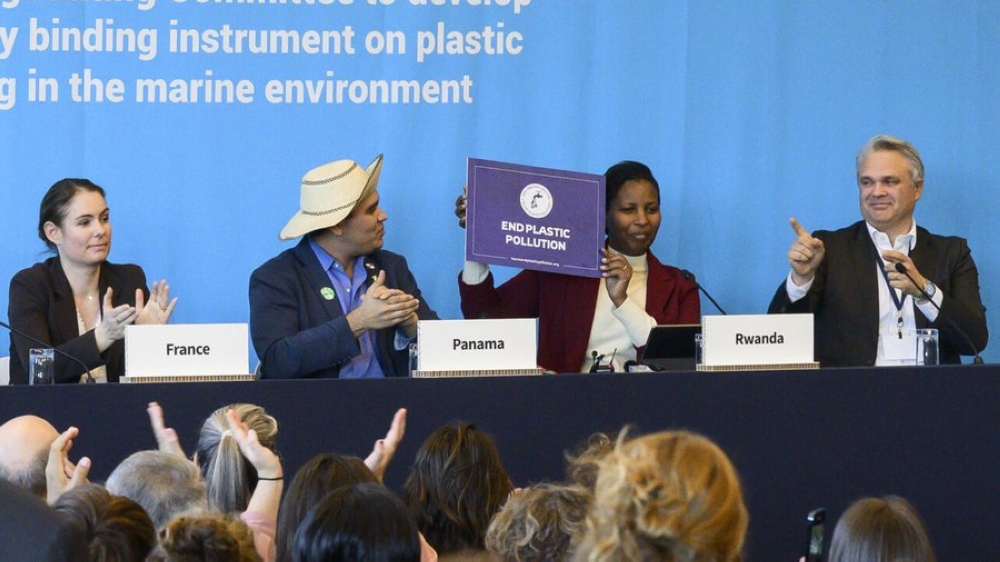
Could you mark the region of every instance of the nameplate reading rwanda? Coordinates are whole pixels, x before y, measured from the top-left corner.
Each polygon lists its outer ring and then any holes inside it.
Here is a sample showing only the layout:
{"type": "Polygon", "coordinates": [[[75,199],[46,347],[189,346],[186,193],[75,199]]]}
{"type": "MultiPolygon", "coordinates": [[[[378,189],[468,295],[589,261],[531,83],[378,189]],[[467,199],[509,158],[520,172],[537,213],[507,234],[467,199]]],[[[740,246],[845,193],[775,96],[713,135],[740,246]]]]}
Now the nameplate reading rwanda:
{"type": "Polygon", "coordinates": [[[601,175],[534,167],[470,158],[468,164],[468,199],[466,258],[471,261],[587,277],[600,277],[600,260],[605,228],[605,178],[601,175]]]}

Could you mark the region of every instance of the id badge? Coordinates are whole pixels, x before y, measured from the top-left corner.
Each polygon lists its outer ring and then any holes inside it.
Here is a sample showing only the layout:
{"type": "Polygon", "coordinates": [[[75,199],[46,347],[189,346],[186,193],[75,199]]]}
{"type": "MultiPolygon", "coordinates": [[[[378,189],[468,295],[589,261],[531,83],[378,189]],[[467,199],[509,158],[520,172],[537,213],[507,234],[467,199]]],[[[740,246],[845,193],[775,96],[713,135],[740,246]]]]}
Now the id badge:
{"type": "Polygon", "coordinates": [[[916,358],[916,334],[912,333],[903,333],[901,339],[897,333],[887,334],[883,334],[882,341],[885,359],[895,361],[908,361],[915,364],[916,358]]]}

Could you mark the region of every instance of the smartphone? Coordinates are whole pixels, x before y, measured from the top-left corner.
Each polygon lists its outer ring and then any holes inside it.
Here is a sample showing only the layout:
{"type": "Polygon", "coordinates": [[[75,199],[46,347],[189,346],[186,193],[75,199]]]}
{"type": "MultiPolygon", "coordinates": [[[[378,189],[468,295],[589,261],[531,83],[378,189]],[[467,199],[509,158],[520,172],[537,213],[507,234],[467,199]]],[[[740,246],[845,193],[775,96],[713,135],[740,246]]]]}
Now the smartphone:
{"type": "Polygon", "coordinates": [[[807,543],[805,551],[805,558],[806,562],[822,562],[825,544],[825,529],[826,511],[822,508],[811,510],[807,516],[807,543]]]}

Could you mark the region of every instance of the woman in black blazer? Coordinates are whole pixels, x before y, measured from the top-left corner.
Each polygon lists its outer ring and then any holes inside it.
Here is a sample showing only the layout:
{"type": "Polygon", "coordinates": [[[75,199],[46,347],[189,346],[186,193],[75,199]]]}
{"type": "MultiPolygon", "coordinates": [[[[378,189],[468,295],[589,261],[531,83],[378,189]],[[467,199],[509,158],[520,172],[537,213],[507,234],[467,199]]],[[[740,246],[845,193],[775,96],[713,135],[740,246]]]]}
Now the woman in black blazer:
{"type": "MultiPolygon", "coordinates": [[[[16,274],[10,283],[9,322],[14,328],[45,342],[86,364],[92,378],[102,381],[117,382],[124,372],[124,331],[127,324],[162,324],[168,321],[177,300],[169,298],[169,287],[165,280],[154,282],[151,293],[147,288],[145,274],[139,266],[131,264],[118,265],[106,261],[111,248],[112,231],[104,189],[88,180],[68,178],[56,182],[43,197],[39,212],[38,235],[56,255],[16,274]]],[[[10,384],[27,384],[29,349],[44,347],[12,332],[11,337],[10,384]]],[[[87,377],[81,365],[57,353],[55,357],[54,379],[58,383],[75,383],[87,377]]]]}

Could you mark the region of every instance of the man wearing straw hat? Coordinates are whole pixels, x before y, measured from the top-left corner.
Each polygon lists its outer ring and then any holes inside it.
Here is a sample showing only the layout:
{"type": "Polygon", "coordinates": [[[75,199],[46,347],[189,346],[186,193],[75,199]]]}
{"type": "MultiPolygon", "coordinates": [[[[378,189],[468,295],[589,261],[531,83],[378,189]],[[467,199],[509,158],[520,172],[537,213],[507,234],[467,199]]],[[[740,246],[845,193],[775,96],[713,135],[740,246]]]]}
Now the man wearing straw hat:
{"type": "Polygon", "coordinates": [[[436,313],[423,301],[417,284],[403,257],[382,249],[387,216],[380,207],[377,186],[383,159],[379,154],[366,169],[351,160],[336,160],[307,172],[301,181],[299,210],[278,235],[281,240],[302,239],[294,248],[288,249],[254,271],[249,282],[250,328],[254,346],[261,363],[260,378],[372,378],[408,376],[408,344],[416,335],[417,319],[437,319],[436,313]]]}

